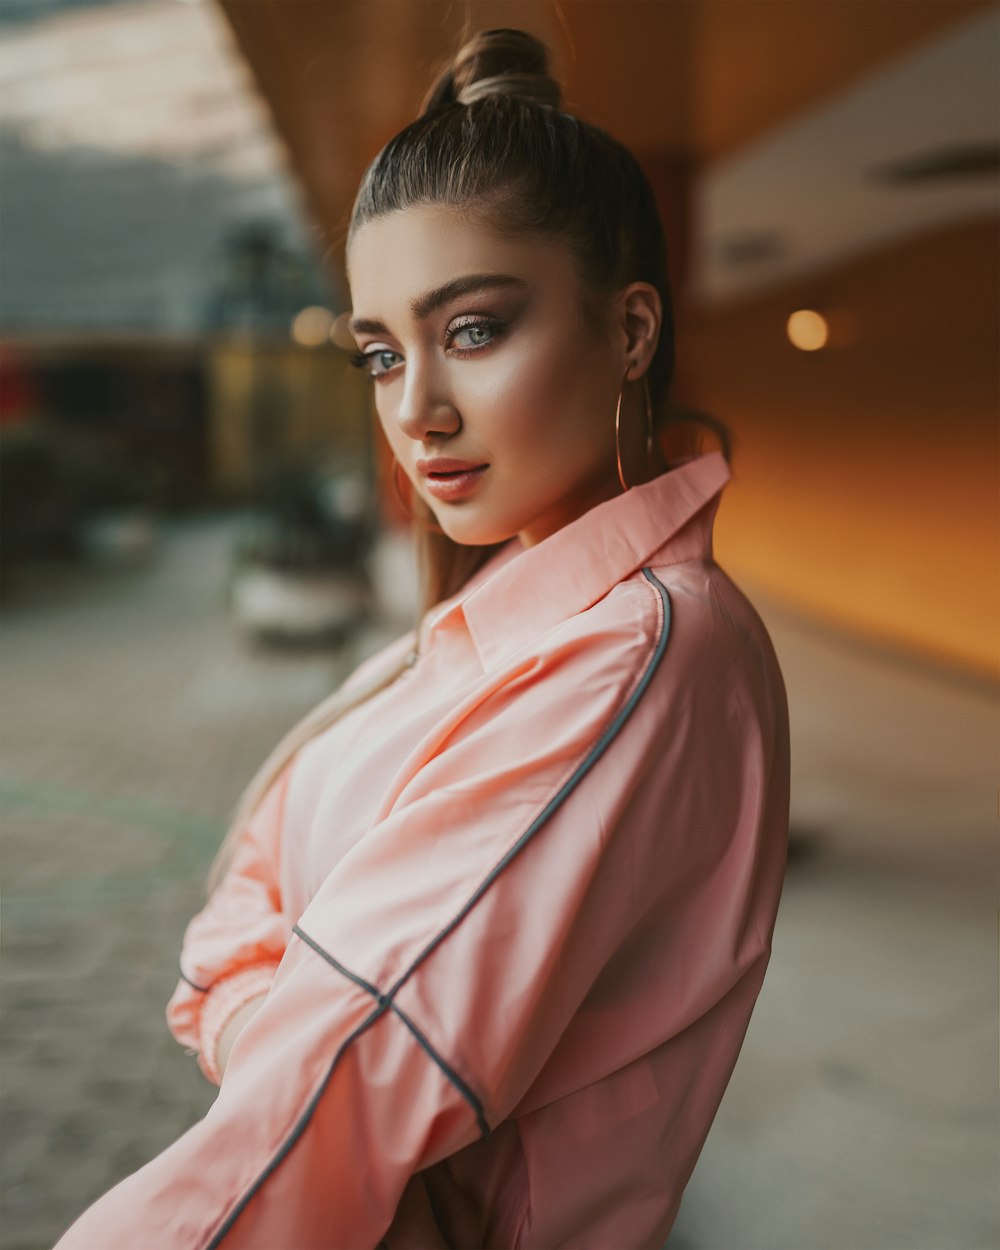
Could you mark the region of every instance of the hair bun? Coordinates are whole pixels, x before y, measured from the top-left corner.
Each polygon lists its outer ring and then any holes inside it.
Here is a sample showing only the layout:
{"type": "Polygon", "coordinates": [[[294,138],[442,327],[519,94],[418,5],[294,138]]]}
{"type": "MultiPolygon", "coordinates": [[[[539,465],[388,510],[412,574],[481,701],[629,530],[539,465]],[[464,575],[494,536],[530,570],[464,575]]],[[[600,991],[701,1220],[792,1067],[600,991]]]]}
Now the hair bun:
{"type": "Polygon", "coordinates": [[[492,95],[505,95],[555,108],[561,104],[561,87],[549,74],[548,53],[544,43],[521,29],[497,28],[476,33],[464,45],[430,88],[421,106],[421,116],[453,103],[468,105],[492,95]]]}

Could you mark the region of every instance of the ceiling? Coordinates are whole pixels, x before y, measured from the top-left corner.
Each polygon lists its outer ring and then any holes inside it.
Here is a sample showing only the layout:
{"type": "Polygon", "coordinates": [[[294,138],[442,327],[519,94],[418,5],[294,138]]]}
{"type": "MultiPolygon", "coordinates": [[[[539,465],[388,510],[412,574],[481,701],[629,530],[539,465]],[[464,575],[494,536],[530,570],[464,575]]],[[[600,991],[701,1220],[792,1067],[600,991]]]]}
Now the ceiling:
{"type": "Polygon", "coordinates": [[[295,0],[218,0],[269,104],[336,263],[354,192],[365,165],[388,138],[415,116],[426,85],[470,30],[512,25],[532,31],[548,44],[568,109],[608,129],[641,156],[685,153],[695,168],[712,165],[743,150],[784,123],[832,99],[885,63],[927,44],[976,13],[997,8],[993,0],[872,0],[860,4],[837,0],[567,0],[295,0]]]}
{"type": "Polygon", "coordinates": [[[692,188],[694,235],[687,292],[697,305],[723,304],[811,277],[814,300],[822,299],[824,279],[861,255],[876,255],[907,240],[966,223],[996,222],[1000,199],[1000,10],[989,6],[897,55],[703,167],[692,188]]]}

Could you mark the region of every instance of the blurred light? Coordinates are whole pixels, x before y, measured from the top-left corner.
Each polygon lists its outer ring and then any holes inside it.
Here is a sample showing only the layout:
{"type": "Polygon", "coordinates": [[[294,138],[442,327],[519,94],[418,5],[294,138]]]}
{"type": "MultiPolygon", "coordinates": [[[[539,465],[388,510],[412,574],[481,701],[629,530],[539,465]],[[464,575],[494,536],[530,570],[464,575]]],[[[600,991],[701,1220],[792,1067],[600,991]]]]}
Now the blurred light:
{"type": "Polygon", "coordinates": [[[330,310],[321,306],[310,306],[301,310],[292,321],[291,334],[295,342],[304,347],[316,347],[328,341],[335,318],[330,310]]]}
{"type": "Polygon", "coordinates": [[[797,310],[789,316],[786,326],[787,335],[793,346],[804,351],[816,351],[825,346],[829,337],[829,329],[826,319],[819,313],[813,310],[797,310]]]}
{"type": "Polygon", "coordinates": [[[332,322],[329,333],[331,343],[344,350],[357,351],[357,343],[349,327],[349,322],[353,312],[349,309],[343,312],[332,322]]]}

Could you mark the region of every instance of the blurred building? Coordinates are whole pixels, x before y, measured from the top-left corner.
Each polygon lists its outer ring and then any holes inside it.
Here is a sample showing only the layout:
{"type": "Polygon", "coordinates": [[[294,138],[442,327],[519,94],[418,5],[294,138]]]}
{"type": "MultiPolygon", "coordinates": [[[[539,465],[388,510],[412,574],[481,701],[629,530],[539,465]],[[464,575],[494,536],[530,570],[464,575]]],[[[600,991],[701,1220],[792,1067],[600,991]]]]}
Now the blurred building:
{"type": "MultiPolygon", "coordinates": [[[[0,152],[4,172],[0,200],[6,246],[0,252],[0,318],[5,334],[120,331],[150,335],[197,336],[236,311],[218,298],[238,285],[240,268],[252,265],[251,230],[264,245],[282,253],[282,269],[268,293],[273,311],[288,320],[303,305],[341,299],[321,278],[310,231],[282,143],[274,135],[269,115],[215,5],[166,0],[129,0],[95,7],[70,4],[3,5],[0,152]],[[31,13],[35,20],[16,22],[14,17],[31,13]]],[[[244,300],[255,295],[248,275],[244,300]]]]}
{"type": "MultiPolygon", "coordinates": [[[[362,397],[330,343],[295,334],[295,319],[306,309],[341,310],[344,298],[322,263],[316,236],[270,115],[216,5],[169,0],[127,0],[100,5],[36,0],[3,5],[0,26],[0,332],[4,346],[3,384],[29,378],[32,403],[7,404],[9,429],[31,425],[8,444],[8,479],[23,479],[23,457],[61,460],[67,429],[133,485],[113,490],[167,506],[253,493],[262,478],[289,459],[319,454],[332,443],[349,456],[366,457],[362,397]],[[16,442],[27,436],[33,445],[23,456],[16,442]]],[[[66,486],[61,463],[48,472],[66,486]]]]}

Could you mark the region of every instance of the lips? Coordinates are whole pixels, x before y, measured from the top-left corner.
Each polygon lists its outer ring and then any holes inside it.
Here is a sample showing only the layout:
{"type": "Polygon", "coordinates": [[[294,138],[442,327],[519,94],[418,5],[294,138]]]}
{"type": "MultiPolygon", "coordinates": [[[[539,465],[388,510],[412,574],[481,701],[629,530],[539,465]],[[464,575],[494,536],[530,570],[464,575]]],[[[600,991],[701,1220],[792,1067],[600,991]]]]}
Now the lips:
{"type": "Polygon", "coordinates": [[[486,467],[482,462],[473,462],[441,457],[430,460],[421,459],[416,462],[416,468],[423,475],[430,478],[436,478],[445,480],[463,473],[470,472],[486,467]]]}
{"type": "Polygon", "coordinates": [[[425,478],[426,488],[430,494],[443,501],[453,501],[463,497],[474,491],[483,477],[488,471],[489,465],[485,464],[464,469],[440,472],[428,471],[425,478]]]}

